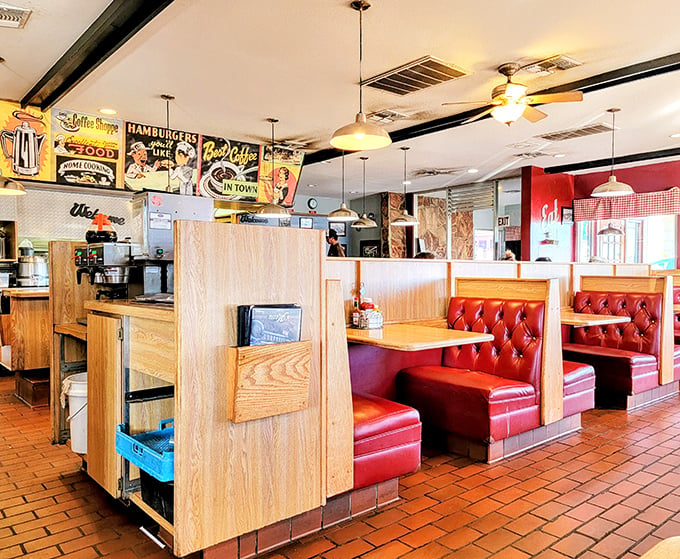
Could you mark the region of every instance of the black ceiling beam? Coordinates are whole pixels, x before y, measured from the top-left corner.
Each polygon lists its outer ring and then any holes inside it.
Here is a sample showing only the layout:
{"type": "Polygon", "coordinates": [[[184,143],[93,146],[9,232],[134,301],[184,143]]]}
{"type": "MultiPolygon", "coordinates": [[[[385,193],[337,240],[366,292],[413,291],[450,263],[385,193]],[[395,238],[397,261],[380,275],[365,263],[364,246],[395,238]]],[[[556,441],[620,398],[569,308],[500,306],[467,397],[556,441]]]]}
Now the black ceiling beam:
{"type": "Polygon", "coordinates": [[[38,106],[44,111],[50,108],[131,38],[174,0],[113,0],[94,22],[21,100],[21,106],[31,105],[38,106]]]}
{"type": "MultiPolygon", "coordinates": [[[[600,90],[657,75],[680,70],[680,52],[670,55],[643,62],[600,74],[591,77],[538,91],[531,95],[566,92],[565,91],[579,90],[585,93],[600,90]]],[[[390,133],[393,142],[405,141],[421,136],[457,127],[463,125],[465,120],[491,107],[486,106],[404,128],[390,133]]],[[[330,148],[307,155],[304,160],[306,165],[334,158],[340,156],[340,151],[330,148]]],[[[482,118],[491,118],[488,115],[482,118]]]]}
{"type": "MultiPolygon", "coordinates": [[[[669,149],[646,152],[615,157],[613,161],[613,165],[618,165],[622,164],[663,158],[680,156],[680,148],[669,149]]],[[[612,166],[612,157],[601,159],[578,163],[549,167],[544,169],[545,172],[551,174],[564,173],[582,170],[606,167],[612,166]]]]}

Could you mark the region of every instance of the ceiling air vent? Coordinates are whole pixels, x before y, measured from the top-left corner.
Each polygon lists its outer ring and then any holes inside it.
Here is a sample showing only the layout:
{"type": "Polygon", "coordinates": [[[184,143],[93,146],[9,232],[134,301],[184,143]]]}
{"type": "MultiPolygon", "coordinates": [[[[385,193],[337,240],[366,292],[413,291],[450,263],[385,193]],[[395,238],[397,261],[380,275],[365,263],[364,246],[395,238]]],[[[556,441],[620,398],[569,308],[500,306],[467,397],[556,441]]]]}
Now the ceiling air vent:
{"type": "Polygon", "coordinates": [[[606,123],[594,123],[582,127],[544,134],[536,136],[537,137],[549,141],[562,141],[592,135],[608,132],[611,132],[612,126],[606,123]]]}
{"type": "Polygon", "coordinates": [[[389,109],[387,109],[376,112],[367,115],[367,119],[371,121],[383,124],[388,124],[398,120],[408,119],[409,115],[397,112],[389,109]]]}
{"type": "Polygon", "coordinates": [[[426,56],[419,59],[365,80],[363,85],[400,95],[405,95],[442,83],[465,76],[467,72],[453,65],[449,64],[430,56],[426,56]]]}
{"type": "Polygon", "coordinates": [[[29,9],[16,7],[0,4],[0,27],[14,28],[18,29],[24,27],[32,11],[29,9]]]}
{"type": "Polygon", "coordinates": [[[555,56],[527,65],[522,67],[522,70],[534,73],[549,73],[551,74],[557,71],[561,71],[582,65],[582,63],[564,55],[555,55],[555,56]]]}

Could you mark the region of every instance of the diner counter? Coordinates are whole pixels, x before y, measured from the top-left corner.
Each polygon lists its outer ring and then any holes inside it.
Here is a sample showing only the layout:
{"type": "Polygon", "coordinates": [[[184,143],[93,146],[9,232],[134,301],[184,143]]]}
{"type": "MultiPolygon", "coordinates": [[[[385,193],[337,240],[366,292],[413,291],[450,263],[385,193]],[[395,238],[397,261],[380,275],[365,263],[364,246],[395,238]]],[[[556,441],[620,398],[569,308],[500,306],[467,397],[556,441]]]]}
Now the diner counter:
{"type": "Polygon", "coordinates": [[[173,322],[175,318],[174,308],[165,305],[161,306],[147,303],[139,303],[127,300],[113,301],[90,300],[85,302],[84,306],[86,310],[118,315],[151,319],[166,322],[173,322]]]}
{"type": "Polygon", "coordinates": [[[17,298],[38,298],[49,297],[49,287],[29,287],[27,288],[2,288],[2,295],[17,298]]]}

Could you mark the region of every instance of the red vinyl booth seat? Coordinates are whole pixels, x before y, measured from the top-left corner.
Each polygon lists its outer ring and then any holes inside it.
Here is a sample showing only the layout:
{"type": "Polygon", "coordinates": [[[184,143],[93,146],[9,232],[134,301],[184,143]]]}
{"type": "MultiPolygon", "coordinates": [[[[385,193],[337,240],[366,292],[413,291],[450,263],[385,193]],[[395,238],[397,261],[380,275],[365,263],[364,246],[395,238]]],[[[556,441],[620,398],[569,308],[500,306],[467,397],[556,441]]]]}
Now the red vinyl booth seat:
{"type": "Polygon", "coordinates": [[[631,395],[640,393],[658,386],[658,361],[660,349],[660,322],[662,306],[662,294],[631,294],[583,291],[575,294],[574,311],[583,313],[629,316],[632,321],[628,323],[572,329],[571,342],[563,344],[563,354],[565,359],[589,364],[594,367],[596,375],[596,390],[604,394],[620,394],[631,395]]]}
{"type": "Polygon", "coordinates": [[[594,408],[595,404],[594,398],[596,378],[594,368],[590,365],[567,361],[563,361],[563,417],[567,417],[594,408]]]}
{"type": "Polygon", "coordinates": [[[354,422],[354,490],[414,472],[419,468],[421,456],[421,424],[418,411],[405,405],[372,395],[356,393],[352,394],[354,422]]]}
{"type": "Polygon", "coordinates": [[[540,425],[540,381],[544,303],[490,299],[453,297],[450,302],[447,319],[449,328],[494,334],[494,341],[444,349],[441,366],[416,366],[403,369],[397,377],[398,398],[419,410],[424,423],[433,425],[448,432],[489,443],[536,428],[540,425]]]}
{"type": "MultiPolygon", "coordinates": [[[[674,336],[675,344],[680,344],[680,314],[674,313],[673,323],[674,327],[674,336]]],[[[680,304],[680,286],[673,286],[673,304],[675,305],[680,304]]],[[[675,380],[679,380],[676,377],[675,380]]]]}

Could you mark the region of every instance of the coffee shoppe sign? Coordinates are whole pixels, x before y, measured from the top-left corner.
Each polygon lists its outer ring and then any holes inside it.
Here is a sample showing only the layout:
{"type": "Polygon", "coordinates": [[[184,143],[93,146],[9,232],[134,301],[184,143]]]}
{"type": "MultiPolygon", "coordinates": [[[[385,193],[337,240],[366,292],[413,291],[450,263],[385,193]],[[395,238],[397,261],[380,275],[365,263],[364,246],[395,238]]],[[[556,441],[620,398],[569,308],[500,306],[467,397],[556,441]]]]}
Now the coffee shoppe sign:
{"type": "Polygon", "coordinates": [[[134,191],[147,189],[247,202],[273,202],[292,207],[303,162],[303,152],[276,147],[273,157],[269,146],[138,123],[57,108],[42,112],[31,107],[23,109],[16,103],[0,101],[0,166],[3,176],[68,185],[134,191]]]}

